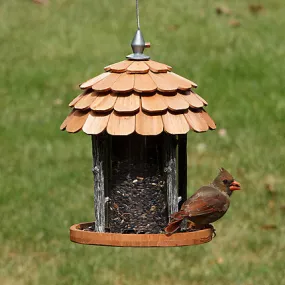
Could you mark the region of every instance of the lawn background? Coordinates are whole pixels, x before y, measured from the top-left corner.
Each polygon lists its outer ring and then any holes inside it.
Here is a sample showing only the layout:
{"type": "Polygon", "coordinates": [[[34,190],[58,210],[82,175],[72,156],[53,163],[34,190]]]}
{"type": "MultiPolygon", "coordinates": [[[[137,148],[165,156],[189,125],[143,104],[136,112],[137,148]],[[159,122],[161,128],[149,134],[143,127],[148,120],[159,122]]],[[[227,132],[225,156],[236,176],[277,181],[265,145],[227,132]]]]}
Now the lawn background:
{"type": "Polygon", "coordinates": [[[59,126],[69,111],[67,105],[79,92],[77,84],[104,71],[103,66],[120,61],[131,52],[129,44],[135,31],[135,1],[125,0],[50,0],[48,5],[38,5],[29,0],[0,0],[0,81],[1,111],[0,131],[1,141],[0,172],[0,285],[66,284],[70,285],[181,284],[201,285],[205,284],[266,285],[284,284],[285,234],[284,218],[285,210],[284,178],[285,168],[285,102],[284,98],[285,52],[284,38],[285,24],[285,4],[283,0],[252,1],[242,0],[215,1],[201,0],[158,1],[141,0],[141,23],[145,38],[153,47],[146,52],[155,60],[173,66],[174,71],[199,83],[197,92],[209,102],[207,110],[215,120],[219,130],[202,134],[188,133],[188,195],[200,186],[211,181],[221,166],[231,171],[244,188],[233,196],[231,208],[225,217],[215,224],[217,236],[211,243],[194,247],[159,249],[144,249],[93,247],[74,244],[69,241],[69,226],[78,222],[93,220],[91,139],[83,134],[72,135],[59,131],[59,126]],[[216,6],[229,8],[232,15],[216,14],[216,6]],[[259,4],[263,9],[256,13],[250,11],[249,4],[259,4]]]}

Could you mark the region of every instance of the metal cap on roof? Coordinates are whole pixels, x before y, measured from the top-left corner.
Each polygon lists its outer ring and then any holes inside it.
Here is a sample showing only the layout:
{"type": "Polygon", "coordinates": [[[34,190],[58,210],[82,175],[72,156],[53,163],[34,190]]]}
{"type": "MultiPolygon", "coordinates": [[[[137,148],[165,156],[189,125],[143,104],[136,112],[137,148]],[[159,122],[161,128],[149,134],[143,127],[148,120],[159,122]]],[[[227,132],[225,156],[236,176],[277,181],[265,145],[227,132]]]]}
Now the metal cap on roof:
{"type": "Polygon", "coordinates": [[[146,46],[143,35],[140,29],[139,28],[136,32],[136,33],[131,44],[131,45],[133,52],[134,53],[127,56],[128,59],[137,60],[146,60],[150,59],[150,57],[146,55],[143,54],[144,50],[146,46]]]}

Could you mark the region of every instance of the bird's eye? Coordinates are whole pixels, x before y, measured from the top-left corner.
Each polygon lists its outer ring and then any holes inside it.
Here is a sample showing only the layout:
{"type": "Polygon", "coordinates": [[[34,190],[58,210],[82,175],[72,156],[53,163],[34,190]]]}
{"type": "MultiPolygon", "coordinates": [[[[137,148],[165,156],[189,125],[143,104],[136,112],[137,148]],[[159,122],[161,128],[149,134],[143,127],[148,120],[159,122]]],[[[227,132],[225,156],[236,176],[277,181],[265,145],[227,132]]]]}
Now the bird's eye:
{"type": "Polygon", "coordinates": [[[228,180],[224,179],[226,180],[223,180],[223,182],[224,184],[228,184],[228,180]]]}

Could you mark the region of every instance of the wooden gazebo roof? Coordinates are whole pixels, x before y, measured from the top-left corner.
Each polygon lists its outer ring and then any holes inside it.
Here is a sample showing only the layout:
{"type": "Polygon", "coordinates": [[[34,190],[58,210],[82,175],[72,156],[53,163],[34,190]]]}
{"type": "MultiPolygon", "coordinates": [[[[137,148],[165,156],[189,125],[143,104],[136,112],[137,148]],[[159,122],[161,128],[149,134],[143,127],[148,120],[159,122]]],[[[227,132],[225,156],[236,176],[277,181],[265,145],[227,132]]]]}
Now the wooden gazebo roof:
{"type": "Polygon", "coordinates": [[[210,129],[216,129],[215,123],[203,108],[208,105],[206,101],[193,91],[197,84],[172,72],[170,66],[150,60],[142,61],[127,60],[104,67],[106,72],[81,84],[80,88],[84,91],[69,104],[72,110],[59,129],[72,133],[82,130],[87,134],[92,135],[100,134],[106,130],[109,135],[128,135],[134,133],[142,135],[157,135],[163,132],[163,131],[174,135],[187,133],[190,129],[196,132],[204,132],[210,129]]]}

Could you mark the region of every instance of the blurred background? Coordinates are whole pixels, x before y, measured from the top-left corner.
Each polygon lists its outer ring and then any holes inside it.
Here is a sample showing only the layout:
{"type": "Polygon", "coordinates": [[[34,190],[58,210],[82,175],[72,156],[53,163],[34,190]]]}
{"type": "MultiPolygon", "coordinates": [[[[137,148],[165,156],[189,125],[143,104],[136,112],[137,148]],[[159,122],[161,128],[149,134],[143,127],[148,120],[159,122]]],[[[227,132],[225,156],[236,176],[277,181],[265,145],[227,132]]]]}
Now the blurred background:
{"type": "Polygon", "coordinates": [[[205,284],[266,285],[284,284],[285,234],[284,218],[285,210],[284,178],[285,168],[285,101],[284,97],[285,51],[284,37],[285,23],[285,4],[283,0],[230,0],[214,1],[204,0],[156,1],[140,0],[141,24],[145,39],[153,45],[147,52],[154,60],[171,65],[175,72],[198,83],[197,93],[209,102],[207,110],[216,121],[218,130],[204,134],[188,133],[188,194],[212,180],[221,166],[227,168],[243,186],[243,190],[233,196],[231,207],[226,216],[215,224],[218,236],[211,242],[204,245],[180,248],[145,249],[96,247],[74,244],[69,241],[69,227],[75,223],[93,220],[93,190],[91,138],[83,134],[72,135],[59,131],[59,126],[69,112],[68,103],[79,93],[78,84],[102,72],[105,66],[122,60],[131,53],[130,44],[136,29],[135,0],[49,0],[0,0],[0,81],[1,111],[0,129],[1,145],[0,168],[0,285],[66,284],[70,285],[179,284],[201,285],[205,284]]]}

